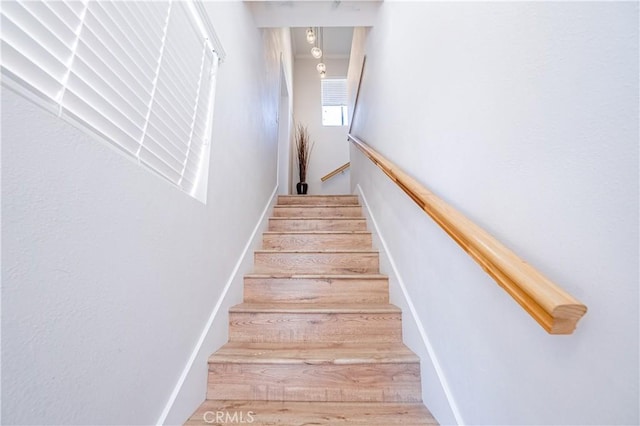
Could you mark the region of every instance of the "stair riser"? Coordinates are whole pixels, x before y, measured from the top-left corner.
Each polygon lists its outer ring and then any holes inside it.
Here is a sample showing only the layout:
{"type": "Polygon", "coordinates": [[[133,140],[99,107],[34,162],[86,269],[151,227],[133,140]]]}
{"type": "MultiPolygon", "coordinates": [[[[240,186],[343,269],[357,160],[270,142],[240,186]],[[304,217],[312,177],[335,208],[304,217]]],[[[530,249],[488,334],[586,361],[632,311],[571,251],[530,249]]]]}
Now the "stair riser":
{"type": "Polygon", "coordinates": [[[316,207],[312,206],[296,207],[286,206],[288,207],[280,206],[275,206],[273,214],[274,217],[362,217],[362,211],[360,206],[354,206],[347,207],[316,207]]]}
{"type": "Polygon", "coordinates": [[[334,303],[338,304],[349,303],[388,303],[388,279],[312,279],[290,278],[248,278],[244,279],[244,302],[249,303],[281,303],[285,302],[296,303],[334,303]]]}
{"type": "Polygon", "coordinates": [[[334,220],[330,219],[275,219],[271,218],[269,221],[269,231],[366,231],[366,223],[365,219],[338,219],[334,220]]]}
{"type": "Polygon", "coordinates": [[[401,313],[284,313],[280,312],[258,313],[230,312],[230,319],[229,342],[252,342],[256,343],[273,342],[401,342],[402,338],[401,323],[401,313]]]}
{"type": "Polygon", "coordinates": [[[369,273],[377,273],[379,270],[379,256],[377,252],[361,252],[351,253],[347,252],[313,253],[261,252],[256,252],[254,258],[255,270],[259,273],[278,273],[285,272],[321,274],[325,273],[346,274],[369,273]]]}
{"type": "Polygon", "coordinates": [[[358,196],[284,196],[280,195],[278,198],[278,205],[359,205],[358,196]]]}
{"type": "Polygon", "coordinates": [[[358,234],[349,233],[341,234],[285,234],[265,234],[263,237],[263,249],[291,250],[300,250],[304,249],[308,250],[325,249],[372,249],[372,235],[368,233],[358,234]]]}
{"type": "Polygon", "coordinates": [[[420,369],[417,363],[324,365],[288,364],[225,364],[209,364],[209,377],[207,399],[239,400],[304,401],[353,402],[363,401],[374,402],[421,402],[420,369]]]}

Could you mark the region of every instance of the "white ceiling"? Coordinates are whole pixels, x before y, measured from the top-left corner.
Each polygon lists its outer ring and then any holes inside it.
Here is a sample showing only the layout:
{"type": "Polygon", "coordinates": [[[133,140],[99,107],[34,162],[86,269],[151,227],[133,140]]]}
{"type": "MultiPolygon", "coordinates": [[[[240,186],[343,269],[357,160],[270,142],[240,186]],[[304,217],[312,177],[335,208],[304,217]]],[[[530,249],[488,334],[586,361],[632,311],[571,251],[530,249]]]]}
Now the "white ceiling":
{"type": "MultiPolygon", "coordinates": [[[[353,31],[353,27],[323,27],[323,56],[329,58],[348,58],[350,54],[353,31]]],[[[311,58],[310,50],[312,46],[306,40],[306,33],[307,27],[291,28],[293,50],[294,56],[302,58],[307,57],[311,58]]]]}
{"type": "Polygon", "coordinates": [[[322,26],[340,27],[371,26],[375,24],[378,11],[382,2],[381,0],[360,0],[354,1],[324,0],[284,1],[270,0],[250,1],[244,0],[250,7],[256,23],[258,27],[269,27],[273,28],[286,27],[322,26]]]}

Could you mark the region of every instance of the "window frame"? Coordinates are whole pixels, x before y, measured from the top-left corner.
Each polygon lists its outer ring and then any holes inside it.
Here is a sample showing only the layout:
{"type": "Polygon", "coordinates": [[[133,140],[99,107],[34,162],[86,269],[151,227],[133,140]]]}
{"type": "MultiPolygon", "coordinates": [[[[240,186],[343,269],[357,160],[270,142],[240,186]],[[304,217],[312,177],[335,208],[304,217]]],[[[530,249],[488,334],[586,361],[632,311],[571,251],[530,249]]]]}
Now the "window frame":
{"type": "Polygon", "coordinates": [[[349,125],[348,112],[347,77],[332,77],[321,79],[320,87],[321,95],[321,121],[323,126],[328,127],[344,127],[349,125]],[[330,112],[329,108],[337,118],[338,113],[341,121],[331,121],[330,112]],[[337,109],[339,107],[339,113],[337,109]]]}

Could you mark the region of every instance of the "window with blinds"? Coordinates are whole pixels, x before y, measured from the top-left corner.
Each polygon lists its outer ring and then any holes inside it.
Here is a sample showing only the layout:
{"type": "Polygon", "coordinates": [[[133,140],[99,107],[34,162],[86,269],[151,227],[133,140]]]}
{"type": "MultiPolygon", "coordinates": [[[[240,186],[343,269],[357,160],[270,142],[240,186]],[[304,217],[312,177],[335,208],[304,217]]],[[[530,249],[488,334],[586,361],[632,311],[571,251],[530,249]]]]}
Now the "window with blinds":
{"type": "Polygon", "coordinates": [[[205,161],[205,146],[209,143],[216,73],[219,59],[211,40],[215,40],[215,34],[208,34],[196,8],[191,2],[77,1],[30,1],[15,0],[3,2],[1,10],[2,77],[3,83],[29,95],[52,109],[61,117],[92,131],[193,196],[205,161]]]}
{"type": "Polygon", "coordinates": [[[321,79],[322,122],[324,126],[344,126],[348,125],[347,90],[347,81],[344,77],[340,79],[321,79]]]}

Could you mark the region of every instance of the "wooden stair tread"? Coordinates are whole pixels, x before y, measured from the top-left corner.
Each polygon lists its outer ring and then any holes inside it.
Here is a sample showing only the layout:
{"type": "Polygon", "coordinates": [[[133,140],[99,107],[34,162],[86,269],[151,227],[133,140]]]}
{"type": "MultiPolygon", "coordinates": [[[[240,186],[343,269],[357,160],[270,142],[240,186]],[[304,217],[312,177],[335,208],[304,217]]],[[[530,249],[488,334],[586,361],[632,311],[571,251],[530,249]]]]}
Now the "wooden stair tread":
{"type": "Polygon", "coordinates": [[[325,253],[332,253],[336,254],[345,253],[368,253],[366,254],[374,253],[378,255],[379,251],[372,249],[305,249],[259,249],[254,251],[254,253],[267,253],[290,254],[302,254],[325,253]]]}
{"type": "Polygon", "coordinates": [[[278,198],[281,199],[290,199],[294,200],[299,199],[299,200],[310,199],[333,199],[331,198],[340,199],[340,198],[347,199],[357,199],[358,197],[357,195],[347,194],[324,195],[318,194],[308,194],[302,195],[290,194],[285,195],[279,195],[278,198]]]}
{"type": "Polygon", "coordinates": [[[277,208],[281,208],[285,209],[289,208],[293,209],[304,208],[340,208],[344,207],[347,208],[351,208],[362,207],[357,204],[277,204],[273,207],[277,208]]]}
{"type": "Polygon", "coordinates": [[[301,279],[341,279],[364,280],[369,280],[388,279],[388,275],[378,274],[333,274],[329,273],[321,274],[312,274],[283,272],[281,273],[252,273],[245,275],[245,278],[267,279],[272,278],[280,279],[284,278],[301,279]]]}
{"type": "Polygon", "coordinates": [[[247,415],[251,415],[251,425],[287,425],[291,426],[316,425],[341,425],[386,426],[401,425],[405,426],[434,425],[438,424],[426,407],[422,403],[374,402],[311,402],[289,401],[259,401],[253,400],[233,401],[207,400],[199,407],[185,424],[186,426],[230,424],[225,422],[224,415],[243,414],[244,421],[249,424],[247,415]],[[215,414],[221,412],[220,422],[216,423],[215,414]]]}
{"type": "Polygon", "coordinates": [[[326,250],[330,249],[337,250],[346,249],[351,250],[355,249],[368,250],[373,250],[373,238],[372,233],[365,230],[327,230],[321,231],[309,229],[291,232],[286,230],[286,225],[283,230],[264,232],[262,240],[262,250],[326,250]]]}
{"type": "Polygon", "coordinates": [[[365,273],[370,274],[379,272],[379,252],[368,248],[357,249],[327,248],[316,248],[310,249],[267,249],[254,251],[254,272],[263,273],[278,273],[288,271],[296,273],[311,273],[320,274],[324,273],[353,274],[365,273]]]}
{"type": "Polygon", "coordinates": [[[273,216],[268,219],[277,221],[281,220],[286,221],[298,220],[309,221],[319,221],[317,220],[326,221],[336,220],[351,221],[363,221],[367,220],[363,217],[356,217],[334,216],[327,216],[305,217],[275,217],[273,216]]]}
{"type": "Polygon", "coordinates": [[[244,291],[243,302],[248,303],[294,303],[315,304],[319,303],[348,304],[356,304],[373,303],[380,304],[389,302],[388,277],[384,275],[370,274],[351,274],[347,275],[323,274],[277,273],[273,274],[252,274],[244,276],[244,291]]]}
{"type": "Polygon", "coordinates": [[[278,196],[281,198],[294,198],[292,199],[298,198],[302,199],[315,198],[337,198],[341,197],[350,198],[357,198],[357,195],[347,194],[327,194],[329,195],[321,194],[284,194],[278,196]]]}
{"type": "Polygon", "coordinates": [[[209,363],[248,363],[271,364],[337,364],[341,365],[371,363],[418,363],[419,359],[411,350],[402,343],[333,343],[262,343],[228,342],[215,353],[210,356],[209,363]]]}
{"type": "Polygon", "coordinates": [[[329,216],[322,217],[303,217],[297,216],[293,217],[269,217],[269,231],[321,230],[343,230],[352,231],[356,230],[367,231],[367,225],[366,219],[362,217],[329,216]]]}
{"type": "Polygon", "coordinates": [[[293,218],[300,217],[363,217],[362,206],[354,204],[350,205],[339,204],[325,205],[313,204],[301,205],[289,204],[287,205],[276,205],[273,210],[272,217],[289,217],[293,218]]]}
{"type": "Polygon", "coordinates": [[[392,313],[396,314],[401,312],[400,308],[391,304],[319,304],[277,303],[270,303],[266,304],[258,303],[241,303],[230,308],[229,313],[306,313],[355,314],[362,313],[366,314],[381,313],[392,313]]]}
{"type": "Polygon", "coordinates": [[[315,230],[299,231],[294,230],[290,231],[266,231],[262,234],[267,235],[344,235],[350,235],[371,234],[371,231],[351,230],[325,230],[327,231],[319,230],[315,230]]]}

